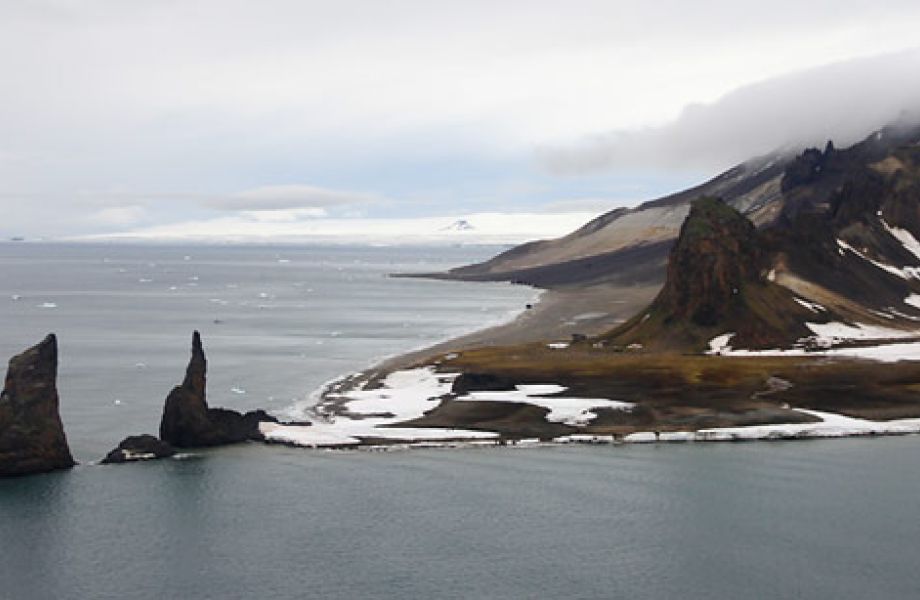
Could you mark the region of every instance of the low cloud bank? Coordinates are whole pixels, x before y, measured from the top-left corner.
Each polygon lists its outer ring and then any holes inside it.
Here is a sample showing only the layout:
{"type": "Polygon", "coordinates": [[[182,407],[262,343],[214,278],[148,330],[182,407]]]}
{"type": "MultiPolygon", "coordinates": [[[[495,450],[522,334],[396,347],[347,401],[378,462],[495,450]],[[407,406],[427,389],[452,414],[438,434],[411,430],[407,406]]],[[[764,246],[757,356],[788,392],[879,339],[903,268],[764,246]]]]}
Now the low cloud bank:
{"type": "Polygon", "coordinates": [[[687,106],[677,119],[660,127],[603,133],[564,147],[543,148],[539,153],[541,164],[550,171],[559,174],[579,174],[597,171],[652,167],[657,168],[715,169],[724,168],[753,157],[781,149],[796,150],[832,139],[840,146],[855,142],[878,128],[901,119],[920,120],[920,53],[919,49],[843,62],[803,71],[743,87],[710,104],[687,106]]]}

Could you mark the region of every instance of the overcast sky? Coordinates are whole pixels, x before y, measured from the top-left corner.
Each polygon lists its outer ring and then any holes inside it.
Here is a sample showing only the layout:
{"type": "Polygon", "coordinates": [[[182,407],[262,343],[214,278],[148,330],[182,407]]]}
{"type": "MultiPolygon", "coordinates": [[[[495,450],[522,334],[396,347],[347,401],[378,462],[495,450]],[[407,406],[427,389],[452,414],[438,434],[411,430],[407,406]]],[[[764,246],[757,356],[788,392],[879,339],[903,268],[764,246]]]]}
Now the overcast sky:
{"type": "Polygon", "coordinates": [[[636,203],[695,183],[746,158],[779,146],[821,142],[826,137],[851,141],[907,110],[920,107],[919,2],[803,1],[799,2],[510,0],[481,2],[339,0],[335,2],[200,0],[35,0],[0,4],[0,236],[73,235],[240,217],[267,220],[414,217],[482,212],[597,211],[636,203]]]}

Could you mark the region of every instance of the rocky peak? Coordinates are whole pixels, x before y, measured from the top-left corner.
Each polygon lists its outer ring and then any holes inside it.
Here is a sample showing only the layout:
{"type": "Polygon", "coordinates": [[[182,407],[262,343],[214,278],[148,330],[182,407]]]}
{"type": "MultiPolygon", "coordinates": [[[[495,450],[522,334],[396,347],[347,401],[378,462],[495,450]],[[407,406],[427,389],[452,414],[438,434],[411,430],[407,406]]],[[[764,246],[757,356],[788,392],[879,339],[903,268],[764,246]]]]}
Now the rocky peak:
{"type": "Polygon", "coordinates": [[[59,413],[59,400],[56,383],[58,357],[57,342],[55,334],[49,334],[43,341],[11,359],[0,399],[0,475],[17,475],[69,468],[75,464],[68,445],[59,413]]]}
{"type": "Polygon", "coordinates": [[[160,439],[180,447],[202,445],[197,443],[211,429],[207,414],[208,410],[206,399],[206,375],[207,363],[203,349],[199,332],[195,330],[192,341],[192,352],[182,384],[173,388],[166,400],[160,426],[160,439]]]}
{"type": "Polygon", "coordinates": [[[730,332],[736,347],[756,348],[786,346],[809,333],[804,326],[805,310],[795,302],[790,292],[770,281],[766,274],[772,257],[768,243],[749,220],[719,199],[704,197],[694,201],[670,254],[665,285],[649,307],[630,321],[606,335],[604,340],[615,347],[641,347],[647,349],[685,352],[707,350],[713,337],[730,332]]]}
{"type": "Polygon", "coordinates": [[[678,239],[670,254],[666,282],[658,302],[676,318],[690,320],[697,325],[708,326],[717,324],[724,314],[738,299],[740,290],[749,282],[762,280],[763,259],[753,223],[718,198],[700,198],[692,203],[690,213],[681,228],[678,239]]]}
{"type": "Polygon", "coordinates": [[[782,183],[782,188],[784,192],[796,186],[808,184],[822,176],[832,164],[837,154],[832,141],[828,141],[823,152],[818,148],[808,148],[800,155],[796,156],[794,160],[790,162],[786,169],[782,183]]]}
{"type": "Polygon", "coordinates": [[[220,408],[209,408],[206,399],[206,377],[207,363],[199,332],[195,330],[193,334],[191,356],[182,384],[173,388],[166,400],[160,426],[160,439],[177,447],[192,447],[213,446],[241,442],[251,439],[258,439],[260,435],[258,428],[259,421],[274,420],[263,411],[253,411],[244,415],[232,410],[220,408]]]}
{"type": "Polygon", "coordinates": [[[200,334],[197,330],[193,332],[191,356],[189,363],[187,367],[185,377],[181,386],[189,392],[194,400],[199,401],[201,406],[205,409],[207,408],[206,397],[206,383],[207,361],[203,348],[200,334]]]}

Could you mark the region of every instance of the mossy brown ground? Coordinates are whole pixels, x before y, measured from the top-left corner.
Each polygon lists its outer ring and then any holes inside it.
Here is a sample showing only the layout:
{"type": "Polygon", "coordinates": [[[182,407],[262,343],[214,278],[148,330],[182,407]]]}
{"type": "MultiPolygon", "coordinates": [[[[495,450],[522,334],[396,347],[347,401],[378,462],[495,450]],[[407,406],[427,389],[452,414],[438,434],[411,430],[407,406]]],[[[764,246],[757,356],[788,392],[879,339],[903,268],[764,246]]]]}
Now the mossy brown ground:
{"type": "MultiPolygon", "coordinates": [[[[478,374],[482,389],[501,389],[509,386],[498,382],[559,384],[568,388],[563,395],[626,401],[637,404],[632,411],[598,410],[598,415],[583,432],[621,435],[642,430],[694,430],[703,428],[776,423],[806,422],[816,420],[790,407],[826,411],[875,420],[920,417],[920,362],[879,363],[855,359],[815,357],[734,357],[613,351],[582,343],[560,351],[536,344],[469,350],[440,366],[445,371],[478,374]]],[[[545,422],[546,411],[529,405],[448,400],[421,418],[410,422],[415,426],[458,427],[497,431],[508,437],[550,437],[574,432],[573,427],[545,422]]],[[[476,383],[461,390],[477,389],[476,383]]]]}

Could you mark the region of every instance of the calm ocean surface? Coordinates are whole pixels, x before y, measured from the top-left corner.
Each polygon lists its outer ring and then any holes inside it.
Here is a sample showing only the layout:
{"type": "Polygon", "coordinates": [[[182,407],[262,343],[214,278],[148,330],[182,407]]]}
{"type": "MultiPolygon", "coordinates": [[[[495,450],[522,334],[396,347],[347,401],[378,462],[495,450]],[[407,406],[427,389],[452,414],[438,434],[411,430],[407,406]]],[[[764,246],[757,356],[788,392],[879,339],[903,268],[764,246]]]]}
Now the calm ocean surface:
{"type": "Polygon", "coordinates": [[[920,598],[920,437],[770,443],[335,452],[246,445],[203,452],[193,458],[123,466],[91,465],[127,434],[156,431],[164,396],[182,378],[193,328],[201,329],[209,359],[211,405],[283,411],[335,376],[366,367],[377,358],[421,346],[501,318],[530,300],[534,291],[513,286],[388,279],[387,272],[440,269],[488,257],[498,248],[302,248],[119,246],[0,244],[0,357],[4,360],[54,330],[60,337],[62,414],[73,451],[83,464],[70,472],[0,481],[0,595],[1,599],[118,598],[224,599],[229,598],[920,598]]]}

